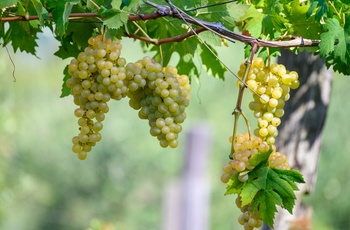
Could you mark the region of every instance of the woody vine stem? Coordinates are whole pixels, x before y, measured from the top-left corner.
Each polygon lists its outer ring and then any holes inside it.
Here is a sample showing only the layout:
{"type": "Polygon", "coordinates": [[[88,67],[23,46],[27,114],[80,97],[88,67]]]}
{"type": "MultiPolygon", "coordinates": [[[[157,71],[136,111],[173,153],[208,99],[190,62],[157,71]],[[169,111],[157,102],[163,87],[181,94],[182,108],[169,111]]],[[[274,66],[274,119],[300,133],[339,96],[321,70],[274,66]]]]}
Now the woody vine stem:
{"type": "MultiPolygon", "coordinates": [[[[129,15],[127,20],[131,21],[152,20],[166,16],[180,19],[197,26],[196,33],[198,33],[209,30],[221,37],[232,41],[236,40],[250,45],[254,43],[261,47],[276,47],[280,48],[295,47],[311,47],[318,46],[321,40],[315,40],[305,39],[301,37],[293,37],[289,40],[277,41],[273,41],[263,40],[233,32],[224,27],[221,23],[204,21],[191,16],[174,5],[168,0],[169,6],[156,4],[150,1],[146,0],[145,3],[155,8],[157,12],[149,14],[143,14],[129,15]]],[[[184,34],[170,38],[151,39],[133,34],[126,34],[127,36],[157,45],[173,42],[180,42],[189,37],[196,35],[192,31],[184,34]]],[[[40,18],[36,15],[13,15],[4,11],[3,15],[12,15],[12,16],[0,18],[0,22],[25,21],[37,20],[40,18]]],[[[86,18],[103,18],[97,13],[91,12],[93,13],[71,13],[69,19],[72,20],[86,18]]],[[[48,18],[52,19],[52,14],[47,14],[48,18]]]]}

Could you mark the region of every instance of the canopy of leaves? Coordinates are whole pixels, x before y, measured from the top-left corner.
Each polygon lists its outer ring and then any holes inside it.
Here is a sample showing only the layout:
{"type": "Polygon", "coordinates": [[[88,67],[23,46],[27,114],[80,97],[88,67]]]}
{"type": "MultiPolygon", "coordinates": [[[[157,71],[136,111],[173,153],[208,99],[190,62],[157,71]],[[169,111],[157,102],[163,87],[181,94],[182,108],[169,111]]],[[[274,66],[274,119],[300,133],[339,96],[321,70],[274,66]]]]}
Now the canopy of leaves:
{"type": "MultiPolygon", "coordinates": [[[[114,36],[119,39],[123,36],[133,35],[146,38],[156,43],[165,38],[172,38],[185,34],[198,26],[189,23],[179,18],[163,17],[152,20],[132,22],[128,21],[130,15],[138,14],[142,15],[156,13],[156,8],[138,0],[10,0],[0,1],[0,17],[5,18],[17,16],[28,19],[32,16],[37,16],[37,20],[9,21],[7,27],[0,23],[0,37],[3,45],[12,44],[14,51],[24,51],[35,55],[37,34],[41,32],[43,27],[49,27],[62,44],[56,54],[63,59],[74,56],[87,45],[87,39],[94,33],[102,33],[104,27],[108,29],[107,36],[114,36]],[[93,17],[89,18],[85,17],[77,19],[71,18],[70,15],[78,13],[93,13],[93,17]],[[24,38],[27,42],[22,42],[24,38]]],[[[246,31],[252,36],[260,39],[271,40],[283,40],[298,36],[308,39],[321,40],[318,49],[311,50],[326,58],[328,67],[333,65],[333,69],[345,74],[350,74],[347,67],[350,63],[349,56],[349,1],[345,0],[328,1],[324,0],[311,0],[307,1],[293,0],[246,1],[242,0],[233,2],[209,0],[186,1],[182,0],[174,0],[170,2],[189,16],[208,22],[219,22],[227,29],[233,31],[241,30],[246,31]]],[[[175,42],[159,45],[143,44],[145,50],[152,50],[156,52],[154,58],[166,65],[170,62],[171,55],[178,54],[179,58],[178,66],[179,70],[197,78],[202,66],[215,77],[222,78],[226,69],[202,43],[206,43],[215,54],[215,47],[220,46],[223,39],[211,32],[207,31],[199,34],[198,38],[193,36],[180,42],[175,42]],[[195,65],[192,60],[198,54],[199,65],[195,65]]],[[[168,6],[165,0],[152,0],[151,2],[159,5],[168,6]]],[[[263,49],[262,57],[279,53],[263,49]]]]}

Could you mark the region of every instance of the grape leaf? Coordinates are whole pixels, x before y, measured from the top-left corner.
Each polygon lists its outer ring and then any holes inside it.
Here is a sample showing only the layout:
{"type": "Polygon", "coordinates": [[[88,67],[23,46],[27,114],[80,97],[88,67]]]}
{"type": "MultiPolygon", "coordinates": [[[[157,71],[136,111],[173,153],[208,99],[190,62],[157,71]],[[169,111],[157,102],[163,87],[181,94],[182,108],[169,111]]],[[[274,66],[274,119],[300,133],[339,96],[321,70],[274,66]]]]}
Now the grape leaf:
{"type": "Polygon", "coordinates": [[[253,210],[256,210],[259,205],[259,215],[262,219],[268,226],[273,227],[275,214],[277,211],[276,204],[281,206],[282,202],[281,198],[275,191],[271,190],[272,191],[268,191],[262,190],[264,191],[259,192],[255,198],[255,201],[252,205],[253,210]]]}
{"type": "Polygon", "coordinates": [[[264,14],[260,12],[256,9],[254,5],[253,5],[247,10],[246,14],[240,19],[247,21],[245,26],[244,29],[248,31],[254,37],[260,37],[262,29],[262,22],[264,18],[264,14]]]}
{"type": "Polygon", "coordinates": [[[49,19],[48,12],[43,6],[41,2],[38,0],[31,0],[32,3],[36,11],[39,18],[39,20],[42,26],[43,24],[44,26],[44,20],[49,19]]]}
{"type": "Polygon", "coordinates": [[[210,45],[215,46],[221,46],[221,38],[212,32],[210,31],[205,31],[198,34],[198,35],[200,39],[210,45]]]}
{"type": "MultiPolygon", "coordinates": [[[[235,26],[235,21],[238,21],[245,13],[249,7],[248,5],[243,4],[235,2],[232,2],[224,4],[203,8],[196,11],[196,15],[193,15],[196,17],[203,20],[211,22],[218,22],[222,23],[225,27],[232,30],[235,26]]],[[[198,6],[204,6],[209,5],[215,3],[219,3],[216,1],[202,1],[200,5],[198,6]]]]}
{"type": "Polygon", "coordinates": [[[14,5],[18,2],[20,1],[18,0],[11,0],[3,1],[4,0],[0,1],[0,9],[2,9],[8,7],[12,5],[14,5]]]}
{"type": "Polygon", "coordinates": [[[327,2],[326,0],[313,0],[307,12],[306,13],[306,17],[309,18],[313,13],[316,8],[317,6],[318,8],[316,12],[315,17],[315,18],[317,21],[321,20],[322,16],[328,11],[328,7],[327,2]]]}
{"type": "Polygon", "coordinates": [[[333,18],[328,18],[325,22],[325,27],[328,31],[321,34],[321,41],[319,45],[320,51],[321,56],[325,57],[332,52],[335,58],[339,58],[342,62],[346,63],[350,60],[348,52],[350,45],[350,16],[346,16],[344,28],[340,25],[338,20],[333,18]]]}
{"type": "Polygon", "coordinates": [[[308,9],[308,6],[304,5],[300,5],[300,4],[299,0],[293,0],[289,7],[286,7],[286,16],[288,19],[290,23],[289,34],[296,36],[299,36],[310,39],[319,39],[320,35],[320,31],[322,31],[322,28],[318,21],[315,20],[315,16],[307,17],[306,18],[306,13],[308,9]]]}
{"type": "Polygon", "coordinates": [[[72,11],[73,6],[79,3],[81,1],[77,0],[67,0],[63,1],[59,0],[51,0],[46,2],[47,6],[52,10],[52,19],[55,21],[56,25],[55,33],[59,36],[63,36],[65,33],[67,26],[68,28],[69,16],[72,11]]]}
{"type": "Polygon", "coordinates": [[[59,48],[60,49],[53,54],[63,59],[65,59],[69,57],[77,57],[80,51],[76,44],[75,42],[74,44],[72,37],[74,35],[70,34],[64,37],[60,40],[61,44],[59,47],[59,48]]]}
{"type": "MultiPolygon", "coordinates": [[[[326,56],[326,65],[328,68],[332,66],[332,69],[337,72],[341,73],[345,75],[350,75],[350,69],[347,63],[343,63],[340,59],[339,57],[334,57],[334,52],[332,52],[327,55],[329,56],[326,56]]],[[[348,52],[347,55],[348,56],[349,56],[348,52]]]]}
{"type": "Polygon", "coordinates": [[[118,29],[128,22],[128,13],[125,12],[120,9],[121,4],[122,6],[122,1],[120,0],[112,0],[111,4],[112,6],[112,8],[108,9],[102,6],[98,13],[99,15],[103,17],[103,24],[109,28],[112,29],[118,29]]]}
{"type": "Polygon", "coordinates": [[[235,194],[239,194],[244,183],[242,182],[238,179],[239,173],[237,172],[232,175],[228,183],[227,184],[225,195],[235,194]]]}
{"type": "MultiPolygon", "coordinates": [[[[200,50],[200,55],[203,65],[203,66],[208,74],[216,78],[224,79],[224,73],[226,72],[226,68],[224,66],[208,49],[208,48],[203,45],[201,45],[200,50]]],[[[209,46],[216,56],[217,55],[219,54],[210,46],[209,46]]]]}
{"type": "Polygon", "coordinates": [[[265,223],[272,227],[274,215],[277,210],[276,205],[278,205],[286,209],[291,213],[294,205],[295,195],[293,190],[299,190],[295,183],[305,183],[301,174],[295,170],[280,170],[267,167],[267,162],[269,153],[265,152],[262,157],[254,157],[251,159],[252,163],[257,163],[260,161],[261,163],[248,173],[248,179],[242,186],[240,195],[242,200],[242,207],[251,203],[253,210],[259,209],[259,214],[265,223]]]}
{"type": "Polygon", "coordinates": [[[251,5],[244,16],[240,19],[245,20],[246,24],[244,29],[249,31],[250,34],[254,37],[261,37],[261,35],[269,35],[271,39],[272,39],[280,35],[283,30],[285,29],[285,25],[286,21],[280,14],[281,9],[280,4],[275,3],[267,1],[265,6],[261,9],[257,9],[254,5],[251,5]]]}
{"type": "Polygon", "coordinates": [[[186,74],[191,80],[193,76],[198,77],[199,75],[198,69],[193,63],[193,56],[190,54],[184,54],[180,59],[177,65],[178,73],[181,74],[186,74]]]}
{"type": "Polygon", "coordinates": [[[5,37],[5,41],[6,39],[7,35],[10,41],[11,39],[13,49],[15,53],[18,49],[22,52],[24,51],[31,54],[35,55],[36,53],[35,47],[37,47],[38,46],[36,41],[37,37],[36,33],[40,31],[40,30],[31,26],[29,22],[11,22],[9,28],[6,32],[5,37]]]}
{"type": "Polygon", "coordinates": [[[61,93],[60,97],[62,98],[70,95],[71,90],[70,89],[66,84],[66,82],[70,77],[71,79],[71,77],[68,72],[68,64],[63,71],[64,75],[63,82],[62,86],[61,93]]]}
{"type": "Polygon", "coordinates": [[[260,152],[260,153],[255,155],[251,158],[249,159],[249,163],[254,167],[258,165],[263,162],[266,162],[273,151],[272,149],[267,150],[269,151],[264,152],[260,152]]]}

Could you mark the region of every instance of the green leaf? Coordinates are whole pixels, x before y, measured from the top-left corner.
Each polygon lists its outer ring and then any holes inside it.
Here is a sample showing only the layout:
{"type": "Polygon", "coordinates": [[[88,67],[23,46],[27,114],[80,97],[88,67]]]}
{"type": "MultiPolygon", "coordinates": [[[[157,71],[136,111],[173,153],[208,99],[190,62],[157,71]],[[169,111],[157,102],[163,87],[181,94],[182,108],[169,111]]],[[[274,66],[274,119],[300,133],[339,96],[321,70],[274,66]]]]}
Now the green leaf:
{"type": "Polygon", "coordinates": [[[327,2],[326,0],[313,0],[311,5],[306,13],[306,17],[309,18],[313,13],[317,6],[318,8],[316,12],[315,17],[315,18],[317,21],[321,20],[322,16],[328,11],[328,7],[327,2]]]}
{"type": "Polygon", "coordinates": [[[128,22],[128,14],[125,12],[119,9],[114,8],[108,9],[101,7],[100,12],[99,10],[98,14],[103,17],[103,24],[109,28],[114,29],[118,29],[128,22]]]}
{"type": "Polygon", "coordinates": [[[45,9],[40,1],[41,0],[31,0],[32,3],[36,11],[39,18],[40,23],[42,24],[40,25],[44,25],[44,20],[48,19],[49,21],[48,11],[45,9]]]}
{"type": "MultiPolygon", "coordinates": [[[[346,75],[350,75],[350,69],[348,64],[341,61],[339,57],[335,57],[333,51],[326,56],[326,65],[329,69],[330,66],[336,72],[342,73],[342,74],[346,75]]],[[[347,59],[350,60],[350,56],[348,51],[347,54],[347,59]]]]}
{"type": "Polygon", "coordinates": [[[288,6],[286,12],[286,16],[288,19],[290,24],[289,29],[289,34],[296,36],[299,36],[310,39],[319,39],[320,37],[320,31],[322,31],[322,28],[319,22],[315,20],[315,16],[309,17],[306,16],[307,10],[308,10],[308,6],[304,5],[300,5],[300,4],[299,0],[293,0],[289,8],[288,6]]]}
{"type": "Polygon", "coordinates": [[[260,188],[255,185],[257,184],[253,183],[247,183],[243,185],[244,192],[243,192],[240,194],[242,202],[242,206],[245,206],[252,203],[252,202],[255,198],[257,193],[259,192],[260,188]]]}
{"type": "Polygon", "coordinates": [[[29,22],[11,22],[8,30],[6,31],[5,38],[8,37],[10,41],[11,39],[13,49],[15,53],[18,49],[22,52],[24,51],[31,54],[35,55],[36,53],[35,47],[37,47],[38,46],[36,41],[37,37],[37,32],[41,31],[37,29],[32,27],[29,22]]]}
{"type": "MultiPolygon", "coordinates": [[[[226,71],[226,69],[222,63],[210,52],[208,48],[203,45],[202,44],[199,51],[200,53],[200,55],[202,62],[204,68],[208,74],[216,78],[224,79],[224,74],[226,71]]],[[[217,55],[219,54],[210,46],[209,46],[216,56],[217,55]]]]}
{"type": "Polygon", "coordinates": [[[272,227],[273,227],[273,221],[276,210],[277,212],[276,204],[286,209],[291,213],[294,205],[295,196],[294,191],[299,189],[295,183],[304,183],[304,180],[301,174],[295,170],[282,170],[270,168],[267,166],[268,157],[271,152],[272,151],[258,154],[250,160],[254,163],[261,162],[252,171],[248,173],[248,179],[241,188],[240,194],[242,201],[242,207],[251,203],[253,210],[259,209],[259,214],[265,223],[272,227]],[[261,154],[261,157],[255,157],[261,154]]]}
{"type": "Polygon", "coordinates": [[[246,13],[241,19],[243,20],[247,20],[247,22],[244,28],[244,29],[248,30],[250,34],[254,37],[260,37],[262,29],[262,23],[264,18],[264,14],[260,12],[256,9],[254,5],[251,5],[251,6],[246,13]]]}
{"type": "Polygon", "coordinates": [[[194,77],[199,77],[199,74],[198,69],[193,63],[193,56],[190,54],[184,54],[180,59],[177,65],[178,73],[181,74],[186,74],[191,79],[194,77]]]}
{"type": "Polygon", "coordinates": [[[321,41],[319,45],[320,49],[320,54],[324,57],[333,51],[334,51],[334,58],[340,58],[340,61],[346,63],[348,62],[347,57],[348,57],[347,52],[348,47],[349,49],[350,43],[350,16],[346,16],[346,22],[343,28],[339,23],[339,21],[333,18],[330,18],[325,21],[325,29],[328,31],[321,34],[321,41]]]}
{"type": "Polygon", "coordinates": [[[14,5],[16,5],[19,0],[3,0],[1,1],[0,2],[0,9],[1,9],[14,5]]]}
{"type": "Polygon", "coordinates": [[[62,86],[61,93],[60,97],[62,98],[67,96],[71,94],[70,92],[71,92],[70,88],[66,85],[66,81],[70,78],[71,78],[71,77],[68,72],[68,64],[63,71],[64,75],[63,82],[62,86]]]}
{"type": "Polygon", "coordinates": [[[244,183],[242,182],[238,179],[239,174],[238,172],[234,174],[233,174],[230,179],[228,183],[227,184],[225,195],[236,194],[240,193],[241,191],[241,189],[244,183]]]}
{"type": "Polygon", "coordinates": [[[251,158],[249,159],[249,163],[254,167],[258,165],[263,162],[266,162],[273,151],[271,148],[270,150],[269,150],[265,152],[261,152],[255,155],[251,158]]]}
{"type": "Polygon", "coordinates": [[[242,18],[246,23],[244,29],[248,30],[251,35],[258,38],[263,35],[268,36],[269,34],[269,40],[279,36],[285,29],[285,24],[287,21],[280,15],[282,8],[280,3],[276,3],[276,1],[267,1],[261,9],[257,8],[253,5],[251,5],[247,12],[242,18]]]}
{"type": "Polygon", "coordinates": [[[201,40],[212,46],[221,46],[221,38],[217,35],[210,31],[205,31],[199,34],[198,35],[201,40]]]}
{"type": "MultiPolygon", "coordinates": [[[[197,10],[195,15],[192,15],[200,19],[211,22],[219,22],[225,26],[227,28],[232,30],[235,26],[235,21],[239,21],[240,19],[245,13],[249,7],[248,5],[236,2],[232,2],[228,3],[204,8],[197,10]]],[[[196,6],[203,6],[209,5],[215,3],[219,3],[216,1],[200,1],[202,2],[196,4],[196,6]]],[[[192,13],[191,11],[188,13],[192,13]]],[[[181,7],[179,8],[182,8],[182,4],[181,7]]]]}
{"type": "Polygon", "coordinates": [[[50,5],[48,6],[52,6],[54,7],[52,11],[52,19],[55,21],[56,25],[56,29],[55,31],[58,36],[63,36],[68,26],[69,20],[69,16],[72,11],[73,6],[79,3],[81,1],[77,0],[68,0],[62,1],[56,0],[52,0],[46,4],[50,5]]]}
{"type": "Polygon", "coordinates": [[[65,59],[69,57],[77,57],[80,51],[77,45],[73,42],[72,35],[72,34],[67,35],[69,36],[62,37],[61,41],[61,45],[59,46],[59,50],[53,54],[63,59],[65,59]]]}
{"type": "Polygon", "coordinates": [[[264,191],[259,192],[256,197],[254,202],[252,205],[253,210],[256,210],[258,206],[259,208],[259,215],[262,219],[268,226],[273,227],[274,221],[274,217],[277,210],[276,204],[281,206],[283,204],[282,201],[281,197],[279,196],[277,192],[273,191],[274,190],[267,192],[269,191],[262,190],[264,191]]]}

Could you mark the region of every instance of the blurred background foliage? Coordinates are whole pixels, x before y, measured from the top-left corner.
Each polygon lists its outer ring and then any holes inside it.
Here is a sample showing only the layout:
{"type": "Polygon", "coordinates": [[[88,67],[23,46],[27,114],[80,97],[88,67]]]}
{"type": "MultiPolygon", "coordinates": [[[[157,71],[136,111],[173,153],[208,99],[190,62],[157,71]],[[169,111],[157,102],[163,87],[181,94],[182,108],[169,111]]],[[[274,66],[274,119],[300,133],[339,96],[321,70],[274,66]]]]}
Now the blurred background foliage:
{"type": "MultiPolygon", "coordinates": [[[[77,119],[72,115],[75,108],[71,97],[59,98],[63,76],[62,71],[69,60],[62,60],[52,55],[58,49],[58,44],[50,33],[41,34],[37,57],[21,53],[13,54],[10,48],[10,54],[15,65],[15,83],[12,74],[14,69],[5,48],[0,49],[0,146],[0,229],[15,230],[22,229],[31,230],[46,229],[95,230],[100,229],[145,230],[162,228],[164,190],[170,181],[180,176],[184,163],[184,148],[186,140],[186,133],[198,124],[204,122],[210,125],[213,139],[208,171],[208,180],[211,186],[210,216],[209,220],[210,228],[220,230],[239,229],[236,220],[239,214],[234,204],[234,197],[224,197],[224,185],[220,182],[221,166],[228,160],[229,148],[228,138],[232,133],[233,118],[231,114],[236,102],[237,89],[234,77],[227,73],[225,82],[207,75],[203,69],[199,81],[193,79],[192,101],[187,111],[188,117],[183,126],[183,131],[180,136],[180,143],[178,149],[162,149],[155,138],[150,136],[147,121],[138,119],[137,112],[129,108],[127,99],[110,103],[110,110],[104,122],[103,137],[85,161],[79,161],[71,149],[71,138],[78,133],[77,119]]],[[[332,97],[325,131],[323,149],[320,160],[316,190],[311,196],[304,199],[314,207],[314,229],[323,230],[350,229],[348,214],[350,210],[350,202],[347,194],[350,194],[350,155],[346,152],[350,150],[349,121],[350,105],[347,101],[350,85],[350,80],[343,76],[335,76],[332,97]]],[[[230,48],[219,48],[219,55],[233,71],[237,72],[239,65],[243,59],[243,45],[233,43],[230,48]]],[[[136,61],[144,56],[140,47],[134,41],[126,39],[122,41],[123,46],[122,55],[129,62],[136,61]]],[[[240,132],[247,132],[242,123],[240,132]]],[[[255,123],[250,112],[246,109],[252,119],[252,123],[255,123]]],[[[244,102],[247,109],[247,97],[244,102]]],[[[175,57],[172,63],[177,63],[175,57]]]]}

